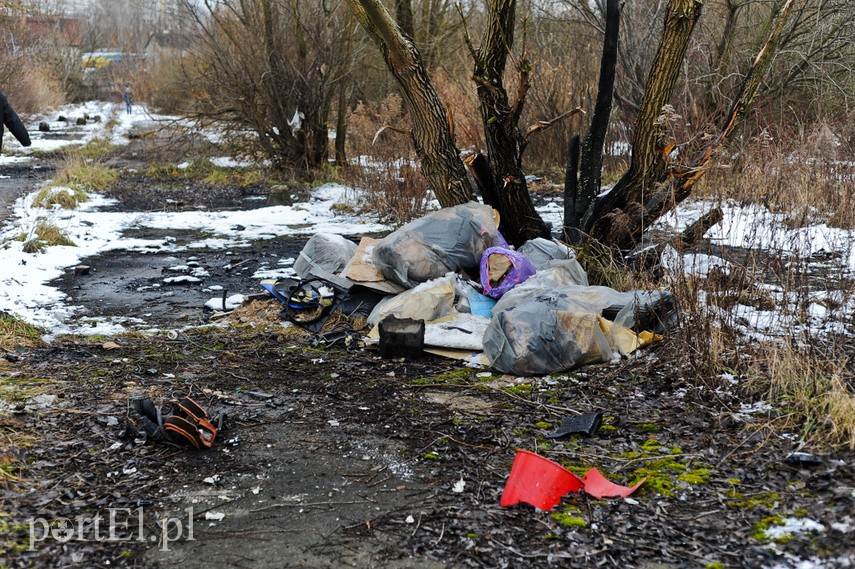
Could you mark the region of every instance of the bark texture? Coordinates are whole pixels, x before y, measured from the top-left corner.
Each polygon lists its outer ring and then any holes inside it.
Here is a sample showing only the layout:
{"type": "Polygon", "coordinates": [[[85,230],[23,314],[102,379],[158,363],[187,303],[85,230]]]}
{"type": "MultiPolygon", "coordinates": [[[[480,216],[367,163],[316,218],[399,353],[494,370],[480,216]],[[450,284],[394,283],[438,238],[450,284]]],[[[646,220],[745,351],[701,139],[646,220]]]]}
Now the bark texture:
{"type": "Polygon", "coordinates": [[[550,230],[536,211],[530,197],[522,167],[522,156],[526,143],[525,139],[518,126],[529,84],[528,62],[524,60],[520,63],[519,86],[515,103],[511,104],[510,99],[504,85],[504,75],[509,51],[514,41],[515,14],[516,0],[488,0],[487,25],[481,45],[473,54],[475,58],[474,79],[477,85],[482,120],[484,127],[490,169],[489,180],[481,181],[491,187],[495,202],[493,206],[500,212],[500,230],[509,243],[519,245],[530,239],[538,237],[550,238],[550,230]]]}
{"type": "Polygon", "coordinates": [[[607,194],[596,201],[583,218],[581,227],[584,232],[605,243],[611,241],[613,232],[624,233],[627,216],[633,216],[665,175],[668,143],[664,138],[665,130],[661,116],[671,97],[682,68],[682,64],[692,33],[702,11],[702,3],[697,0],[670,0],[666,13],[664,28],[647,82],[641,110],[633,135],[631,164],[627,172],[607,194]]]}
{"type": "Polygon", "coordinates": [[[404,34],[388,12],[378,0],[347,0],[355,16],[379,48],[387,65],[400,87],[412,119],[412,138],[424,175],[443,207],[449,207],[470,201],[473,197],[466,171],[452,138],[446,110],[430,79],[413,42],[404,34]]]}

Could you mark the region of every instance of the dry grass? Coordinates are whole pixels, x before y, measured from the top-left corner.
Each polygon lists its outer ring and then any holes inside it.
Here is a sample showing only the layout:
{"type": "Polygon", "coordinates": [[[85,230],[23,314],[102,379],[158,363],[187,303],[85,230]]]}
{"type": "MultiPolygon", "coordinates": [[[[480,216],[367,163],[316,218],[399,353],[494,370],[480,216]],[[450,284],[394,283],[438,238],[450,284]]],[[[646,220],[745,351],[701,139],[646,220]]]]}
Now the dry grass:
{"type": "Polygon", "coordinates": [[[370,156],[369,161],[358,165],[352,165],[343,173],[344,183],[359,190],[359,199],[352,204],[343,204],[339,207],[351,207],[355,210],[378,214],[386,221],[395,224],[401,224],[423,215],[429,211],[431,196],[428,192],[427,184],[418,169],[408,135],[404,132],[409,128],[403,115],[401,98],[397,95],[391,95],[376,105],[359,104],[351,115],[348,138],[353,143],[350,155],[370,156]]]}
{"type": "Polygon", "coordinates": [[[15,315],[7,312],[0,311],[0,349],[10,351],[14,350],[16,346],[31,347],[43,344],[41,338],[44,332],[38,327],[28,323],[15,315]]]}
{"type": "MultiPolygon", "coordinates": [[[[95,161],[103,159],[112,152],[115,147],[113,145],[107,137],[97,137],[92,139],[84,145],[69,151],[69,156],[73,155],[87,161],[95,161]]],[[[108,131],[112,128],[109,123],[115,119],[110,119],[105,127],[108,131]]]]}
{"type": "Polygon", "coordinates": [[[67,157],[64,162],[58,169],[50,185],[66,187],[81,191],[103,191],[110,187],[118,177],[118,171],[106,165],[93,161],[88,161],[78,156],[72,154],[67,157]]]}
{"type": "Polygon", "coordinates": [[[845,445],[855,450],[855,397],[851,356],[846,354],[845,346],[825,346],[826,353],[822,353],[812,346],[800,348],[789,344],[779,345],[765,345],[761,347],[761,357],[754,364],[755,382],[767,389],[770,399],[777,402],[787,414],[783,417],[787,426],[800,428],[802,437],[821,443],[845,445]]]}
{"type": "Polygon", "coordinates": [[[24,242],[23,251],[32,254],[40,252],[49,246],[77,246],[59,227],[45,220],[39,220],[37,224],[30,234],[25,233],[19,236],[19,240],[24,242]]]}
{"type": "Polygon", "coordinates": [[[32,64],[32,62],[22,62],[16,68],[11,80],[5,84],[3,89],[17,113],[25,115],[61,106],[66,103],[63,87],[54,70],[47,65],[32,64]]]}

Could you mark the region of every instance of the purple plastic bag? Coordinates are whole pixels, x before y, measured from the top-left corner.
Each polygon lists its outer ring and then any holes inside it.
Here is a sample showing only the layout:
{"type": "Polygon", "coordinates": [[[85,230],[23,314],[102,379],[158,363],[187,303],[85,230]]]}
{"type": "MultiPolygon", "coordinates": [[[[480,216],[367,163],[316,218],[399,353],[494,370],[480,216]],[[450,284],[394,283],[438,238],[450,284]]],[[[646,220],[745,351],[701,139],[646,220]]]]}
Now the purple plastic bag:
{"type": "Polygon", "coordinates": [[[536,269],[532,262],[519,252],[499,247],[490,247],[483,253],[480,264],[480,280],[483,287],[484,294],[492,298],[498,299],[504,294],[536,273],[536,269]],[[499,281],[495,286],[491,285],[490,278],[490,255],[500,255],[505,257],[510,263],[509,271],[499,281]]]}

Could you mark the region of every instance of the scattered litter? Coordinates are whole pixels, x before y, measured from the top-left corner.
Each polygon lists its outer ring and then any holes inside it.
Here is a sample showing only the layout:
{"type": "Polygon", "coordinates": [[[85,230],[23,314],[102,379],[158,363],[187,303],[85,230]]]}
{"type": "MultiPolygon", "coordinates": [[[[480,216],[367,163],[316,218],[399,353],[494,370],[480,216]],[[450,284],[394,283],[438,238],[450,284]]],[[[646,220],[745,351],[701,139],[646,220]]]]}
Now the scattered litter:
{"type": "Polygon", "coordinates": [[[332,427],[338,427],[340,426],[340,422],[339,421],[335,419],[332,419],[327,421],[327,423],[332,427]]]}
{"type": "Polygon", "coordinates": [[[122,346],[115,342],[111,341],[107,341],[102,344],[102,348],[106,350],[111,350],[120,349],[122,346]]]}
{"type": "Polygon", "coordinates": [[[405,523],[410,524],[415,523],[415,519],[412,515],[408,515],[406,519],[405,518],[405,523]]]}
{"type": "Polygon", "coordinates": [[[546,435],[546,438],[558,438],[569,434],[582,433],[591,436],[598,431],[602,423],[602,413],[598,412],[575,416],[566,417],[562,422],[561,426],[555,431],[546,435]]]}
{"type": "Polygon", "coordinates": [[[466,484],[463,478],[462,477],[456,482],[455,482],[452,488],[452,492],[457,493],[462,493],[464,490],[466,484]]]}
{"type": "Polygon", "coordinates": [[[500,500],[500,505],[504,507],[514,505],[520,502],[524,502],[544,511],[548,511],[558,504],[561,498],[568,493],[577,492],[582,489],[582,480],[562,466],[554,462],[532,452],[520,449],[516,454],[509,477],[500,500]]]}
{"type": "Polygon", "coordinates": [[[181,444],[188,444],[198,449],[212,447],[218,430],[222,428],[224,415],[220,414],[216,419],[212,419],[204,408],[187,396],[186,398],[172,404],[168,410],[156,406],[150,398],[133,398],[130,403],[130,415],[122,437],[138,439],[142,442],[149,440],[156,442],[169,442],[181,444]],[[212,423],[217,421],[217,427],[212,423]]]}
{"type": "Polygon", "coordinates": [[[205,512],[205,520],[220,521],[225,518],[225,513],[219,512],[207,511],[209,512],[205,512]]]}

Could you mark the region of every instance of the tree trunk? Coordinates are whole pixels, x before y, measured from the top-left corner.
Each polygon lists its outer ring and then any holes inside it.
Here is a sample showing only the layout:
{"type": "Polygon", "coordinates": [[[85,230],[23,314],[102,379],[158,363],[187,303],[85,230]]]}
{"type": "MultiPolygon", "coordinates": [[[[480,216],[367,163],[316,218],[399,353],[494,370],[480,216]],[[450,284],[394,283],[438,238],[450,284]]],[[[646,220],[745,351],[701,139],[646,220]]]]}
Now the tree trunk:
{"type": "Polygon", "coordinates": [[[662,118],[663,109],[670,99],[682,68],[682,64],[693,30],[700,16],[703,4],[698,0],[669,0],[663,33],[646,86],[641,112],[636,123],[632,144],[632,156],[629,169],[613,188],[589,208],[581,223],[582,230],[603,243],[610,242],[613,230],[620,234],[622,229],[616,221],[623,218],[623,214],[632,216],[645,200],[645,194],[650,195],[665,173],[668,144],[664,139],[665,131],[662,118]],[[620,210],[630,210],[621,214],[620,210]]]}
{"type": "Polygon", "coordinates": [[[792,12],[796,0],[786,0],[772,23],[772,28],[764,44],[756,56],[751,67],[745,75],[736,96],[716,138],[702,150],[699,156],[687,167],[674,169],[665,176],[656,191],[652,193],[642,209],[631,217],[621,235],[614,238],[611,243],[624,250],[628,250],[638,242],[644,230],[645,225],[658,218],[669,208],[683,201],[689,196],[694,185],[713,165],[716,153],[720,148],[730,140],[738,125],[742,123],[751,106],[778,46],[785,26],[792,12]]]}
{"type": "Polygon", "coordinates": [[[397,23],[403,33],[405,34],[411,39],[415,39],[415,30],[413,14],[411,0],[395,0],[395,11],[397,23]]]}
{"type": "Polygon", "coordinates": [[[563,222],[564,228],[563,236],[566,241],[573,243],[579,242],[578,221],[575,214],[579,208],[577,204],[579,197],[579,184],[578,175],[580,148],[580,135],[576,134],[571,137],[568,146],[565,167],[564,194],[564,218],[563,222]]]}
{"type": "Polygon", "coordinates": [[[389,69],[400,86],[412,119],[412,136],[416,152],[420,160],[423,173],[444,208],[464,203],[472,199],[472,190],[457,148],[452,139],[446,111],[425,69],[418,51],[412,41],[403,34],[388,12],[378,0],[347,0],[355,16],[379,48],[389,69]]]}
{"type": "Polygon", "coordinates": [[[589,130],[581,147],[581,161],[578,167],[579,175],[579,183],[574,185],[574,195],[572,203],[565,201],[565,236],[573,242],[578,243],[582,241],[583,234],[579,231],[582,218],[600,191],[602,172],[602,160],[603,148],[609,123],[612,104],[618,52],[620,9],[618,0],[607,0],[605,30],[596,103],[589,130]],[[571,207],[568,212],[568,203],[571,207]]]}
{"type": "Polygon", "coordinates": [[[350,77],[343,77],[339,87],[337,111],[335,147],[335,160],[338,167],[348,167],[346,151],[347,117],[346,116],[348,105],[350,86],[350,77]]]}
{"type": "Polygon", "coordinates": [[[530,197],[522,168],[522,155],[526,142],[518,126],[528,87],[528,62],[523,59],[521,63],[517,102],[512,106],[504,86],[504,74],[508,53],[514,39],[515,0],[489,0],[488,5],[488,19],[483,41],[475,56],[474,79],[478,87],[481,117],[484,126],[491,180],[484,182],[493,188],[496,196],[496,208],[500,214],[500,230],[510,244],[519,245],[535,237],[550,237],[550,230],[536,211],[530,197]]]}

